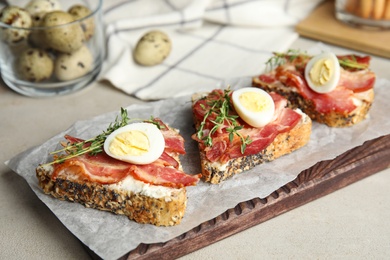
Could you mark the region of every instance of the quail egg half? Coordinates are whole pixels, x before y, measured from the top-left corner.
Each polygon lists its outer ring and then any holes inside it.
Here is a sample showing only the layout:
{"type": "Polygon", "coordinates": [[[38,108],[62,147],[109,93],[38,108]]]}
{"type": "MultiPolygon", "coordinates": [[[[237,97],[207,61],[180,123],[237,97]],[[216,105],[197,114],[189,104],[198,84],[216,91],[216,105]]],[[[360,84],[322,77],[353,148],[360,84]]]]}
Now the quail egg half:
{"type": "Polygon", "coordinates": [[[313,57],[307,64],[305,70],[305,78],[307,82],[309,87],[314,91],[318,93],[326,93],[330,92],[336,88],[338,84],[340,77],[340,65],[337,56],[334,54],[329,52],[325,52],[320,54],[313,57]]]}
{"type": "Polygon", "coordinates": [[[262,127],[268,124],[273,118],[275,107],[274,101],[270,95],[262,89],[250,87],[246,87],[248,88],[243,88],[233,91],[232,98],[233,104],[236,111],[240,118],[244,120],[248,124],[254,127],[262,127]]]}
{"type": "Polygon", "coordinates": [[[165,141],[161,132],[154,123],[133,123],[116,130],[107,137],[104,144],[104,151],[110,156],[116,159],[135,164],[148,164],[153,162],[159,158],[165,149],[165,141]]]}

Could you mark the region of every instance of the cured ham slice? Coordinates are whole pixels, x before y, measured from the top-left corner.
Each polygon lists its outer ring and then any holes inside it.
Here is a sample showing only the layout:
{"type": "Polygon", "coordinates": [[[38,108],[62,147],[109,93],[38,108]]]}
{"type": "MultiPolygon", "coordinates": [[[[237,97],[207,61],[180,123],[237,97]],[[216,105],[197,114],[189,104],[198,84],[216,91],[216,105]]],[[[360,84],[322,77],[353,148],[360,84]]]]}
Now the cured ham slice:
{"type": "MultiPolygon", "coordinates": [[[[279,67],[276,70],[275,82],[268,84],[282,84],[286,86],[295,88],[306,100],[312,100],[317,111],[321,113],[328,113],[332,111],[336,111],[343,112],[347,113],[353,111],[356,107],[353,101],[353,97],[354,93],[352,90],[340,85],[336,87],[336,89],[328,93],[320,94],[313,91],[308,85],[302,74],[295,70],[290,69],[284,69],[284,67],[279,67]]],[[[261,78],[264,76],[260,76],[260,80],[261,78]]]]}
{"type": "Polygon", "coordinates": [[[55,164],[52,178],[55,179],[59,176],[64,175],[73,175],[80,180],[96,182],[102,184],[110,184],[117,183],[129,175],[130,175],[136,179],[150,184],[176,188],[181,188],[187,186],[195,185],[199,180],[199,175],[189,175],[178,169],[164,165],[158,161],[147,165],[136,165],[119,161],[110,157],[104,153],[92,156],[88,155],[84,155],[69,159],[63,163],[55,164]]]}
{"type": "Polygon", "coordinates": [[[175,168],[179,168],[179,163],[176,159],[171,156],[165,151],[164,151],[158,160],[163,164],[166,166],[173,166],[175,168]]]}
{"type": "Polygon", "coordinates": [[[338,85],[346,88],[351,90],[356,93],[365,91],[370,89],[373,88],[375,82],[376,76],[374,72],[370,71],[355,71],[353,72],[342,69],[341,72],[339,83],[338,85]]]}
{"type": "Polygon", "coordinates": [[[181,188],[187,186],[191,186],[195,185],[199,180],[200,175],[193,175],[183,174],[183,172],[174,168],[166,167],[162,165],[156,164],[151,164],[147,165],[137,165],[132,167],[132,176],[137,179],[146,183],[152,183],[158,185],[175,188],[181,188]]]}
{"type": "MultiPolygon", "coordinates": [[[[298,113],[291,109],[286,107],[287,101],[285,98],[275,93],[270,93],[271,96],[275,104],[275,114],[272,122],[261,128],[255,128],[247,124],[243,121],[239,119],[238,120],[243,128],[237,132],[242,136],[250,138],[251,142],[246,147],[243,153],[241,149],[241,140],[236,134],[232,140],[231,140],[228,133],[225,128],[229,126],[221,126],[212,136],[212,146],[206,146],[195,133],[192,137],[194,140],[198,141],[200,145],[200,149],[205,151],[206,157],[210,162],[216,162],[225,163],[230,160],[244,156],[257,154],[263,150],[274,141],[275,137],[279,134],[291,130],[301,119],[301,114],[298,113]]],[[[224,100],[223,91],[224,90],[216,89],[209,94],[205,99],[198,100],[193,106],[193,111],[197,121],[202,122],[206,113],[210,110],[211,100],[214,101],[218,100],[217,97],[224,100]]],[[[214,120],[216,115],[212,114],[209,114],[204,125],[204,135],[206,135],[214,125],[212,121],[214,120]]],[[[235,111],[231,108],[230,115],[237,115],[235,111]]]]}
{"type": "Polygon", "coordinates": [[[93,156],[85,155],[78,156],[74,158],[66,160],[64,163],[54,164],[54,170],[52,174],[52,178],[54,180],[62,175],[74,176],[78,180],[95,182],[103,184],[111,184],[116,183],[122,180],[130,174],[130,165],[127,163],[118,161],[114,159],[103,153],[93,156]]]}
{"type": "Polygon", "coordinates": [[[154,118],[153,121],[157,123],[160,127],[160,129],[164,137],[165,143],[165,151],[168,152],[173,152],[181,154],[185,154],[184,138],[175,130],[171,128],[170,128],[165,124],[158,118],[154,118]]]}

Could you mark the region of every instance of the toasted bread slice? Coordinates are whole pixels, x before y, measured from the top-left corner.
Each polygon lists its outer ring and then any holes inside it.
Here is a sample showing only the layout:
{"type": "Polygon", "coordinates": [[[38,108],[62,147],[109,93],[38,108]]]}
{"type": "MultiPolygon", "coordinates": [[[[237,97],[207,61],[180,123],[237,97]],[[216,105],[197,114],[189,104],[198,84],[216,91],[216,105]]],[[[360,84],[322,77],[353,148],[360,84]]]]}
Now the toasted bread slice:
{"type": "Polygon", "coordinates": [[[152,224],[158,226],[172,226],[180,223],[184,215],[187,202],[186,191],[185,187],[179,189],[147,185],[135,180],[130,176],[119,183],[115,184],[106,185],[94,182],[80,180],[71,175],[58,177],[54,181],[51,177],[53,170],[53,166],[39,166],[36,170],[39,185],[45,194],[49,194],[56,198],[61,200],[80,203],[86,207],[107,211],[117,214],[125,215],[130,219],[143,224],[152,224]]]}
{"type": "Polygon", "coordinates": [[[285,86],[281,84],[263,84],[258,77],[253,77],[252,81],[252,85],[263,89],[268,92],[275,92],[285,97],[288,101],[291,108],[300,108],[305,113],[314,121],[325,124],[332,127],[346,127],[351,126],[365,119],[372,104],[374,99],[374,90],[370,89],[359,93],[355,93],[354,100],[356,107],[352,112],[341,112],[334,110],[328,113],[321,113],[316,110],[313,101],[305,99],[302,95],[290,87],[285,86]]]}
{"type": "MultiPolygon", "coordinates": [[[[298,109],[294,110],[302,115],[302,116],[299,122],[290,131],[278,134],[272,142],[263,150],[256,154],[239,157],[240,158],[231,159],[225,163],[215,162],[210,162],[206,157],[205,152],[199,143],[199,147],[202,175],[202,180],[213,184],[217,184],[238,174],[253,168],[257,165],[275,160],[275,159],[292,152],[302,147],[308,143],[311,134],[312,124],[310,117],[303,113],[298,109]]],[[[198,100],[206,95],[197,93],[192,96],[193,105],[198,100]]],[[[194,116],[195,127],[197,130],[200,124],[194,116]]]]}

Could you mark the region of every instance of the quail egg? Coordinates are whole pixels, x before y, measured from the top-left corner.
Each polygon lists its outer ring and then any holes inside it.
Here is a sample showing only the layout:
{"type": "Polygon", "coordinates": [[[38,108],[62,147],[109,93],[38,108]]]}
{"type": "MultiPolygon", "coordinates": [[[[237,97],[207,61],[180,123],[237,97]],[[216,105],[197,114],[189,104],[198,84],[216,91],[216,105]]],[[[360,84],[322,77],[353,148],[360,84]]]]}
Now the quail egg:
{"type": "Polygon", "coordinates": [[[52,28],[47,28],[43,31],[44,33],[45,39],[48,45],[55,50],[66,53],[71,53],[79,49],[83,44],[85,40],[83,31],[79,23],[72,23],[74,20],[73,16],[66,12],[60,11],[55,11],[48,13],[43,17],[41,25],[45,27],[50,27],[52,28]]]}
{"type": "Polygon", "coordinates": [[[69,54],[65,53],[58,55],[55,61],[54,68],[54,73],[58,80],[65,81],[75,79],[85,75],[91,70],[93,63],[93,57],[91,52],[85,45],[78,50],[74,52],[69,54]]]}
{"type": "Polygon", "coordinates": [[[167,58],[171,51],[172,45],[170,38],[165,33],[160,31],[155,30],[147,33],[141,37],[136,46],[134,50],[134,58],[137,63],[141,65],[147,66],[151,66],[159,64],[163,62],[167,58]]]}
{"type": "Polygon", "coordinates": [[[53,61],[49,54],[45,51],[40,49],[34,48],[30,48],[23,51],[20,55],[16,60],[16,70],[21,78],[28,81],[35,82],[40,82],[50,78],[53,71],[53,61]]]}
{"type": "Polygon", "coordinates": [[[232,101],[235,109],[238,115],[248,124],[254,127],[262,127],[268,124],[273,119],[275,108],[274,102],[272,98],[268,93],[261,89],[257,88],[250,87],[246,87],[233,91],[232,97],[232,101]]]}
{"type": "Polygon", "coordinates": [[[165,148],[165,141],[161,132],[157,127],[157,126],[151,123],[133,123],[116,130],[107,137],[104,144],[104,151],[110,156],[116,159],[135,164],[148,164],[157,160],[163,152],[165,148]]]}
{"type": "Polygon", "coordinates": [[[41,25],[43,17],[45,16],[46,12],[37,12],[39,13],[32,14],[31,16],[32,22],[32,26],[30,27],[39,27],[43,26],[41,25]]]}
{"type": "Polygon", "coordinates": [[[334,53],[326,52],[315,56],[308,62],[305,68],[305,78],[307,82],[309,87],[314,91],[318,93],[326,93],[330,92],[336,88],[338,84],[340,77],[340,65],[337,57],[334,53]]]}
{"type": "Polygon", "coordinates": [[[50,12],[56,10],[60,10],[61,8],[61,6],[59,2],[55,0],[30,0],[25,7],[26,11],[30,13],[31,15],[35,15],[35,14],[44,12],[45,13],[50,12]]]}
{"type": "MultiPolygon", "coordinates": [[[[91,14],[91,10],[85,6],[81,5],[74,5],[68,10],[68,14],[69,13],[73,16],[74,20],[79,20],[90,15],[91,14]]],[[[95,27],[94,20],[92,17],[81,21],[80,22],[82,29],[83,30],[85,35],[85,39],[88,40],[93,36],[95,27]]]]}
{"type": "Polygon", "coordinates": [[[19,29],[22,28],[30,28],[32,24],[32,21],[29,13],[25,10],[21,8],[14,6],[7,6],[0,11],[0,22],[8,25],[14,27],[20,27],[18,28],[2,28],[1,36],[4,41],[10,44],[13,43],[17,43],[27,39],[28,35],[29,35],[30,31],[25,29],[19,29]]]}
{"type": "Polygon", "coordinates": [[[41,23],[43,18],[46,13],[42,12],[41,13],[37,13],[33,15],[31,15],[32,21],[32,25],[33,29],[31,29],[31,32],[28,39],[30,44],[34,47],[36,47],[41,48],[46,50],[50,49],[50,48],[45,39],[44,35],[44,31],[45,29],[41,27],[41,23]]]}

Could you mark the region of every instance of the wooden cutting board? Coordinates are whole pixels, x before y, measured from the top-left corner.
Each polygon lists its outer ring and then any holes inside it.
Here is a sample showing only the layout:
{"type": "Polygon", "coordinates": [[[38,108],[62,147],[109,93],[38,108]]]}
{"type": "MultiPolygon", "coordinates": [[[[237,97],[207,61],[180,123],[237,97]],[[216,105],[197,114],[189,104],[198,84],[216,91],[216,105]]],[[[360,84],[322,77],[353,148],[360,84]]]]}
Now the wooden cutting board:
{"type": "MultiPolygon", "coordinates": [[[[296,179],[285,185],[263,199],[257,198],[240,203],[235,207],[227,210],[219,216],[203,223],[189,231],[175,238],[164,243],[148,244],[141,243],[138,247],[118,259],[121,260],[140,260],[157,259],[166,260],[175,259],[211,244],[282,214],[288,211],[310,202],[376,173],[390,167],[390,134],[369,141],[342,154],[332,160],[321,161],[308,169],[301,172],[296,179]]],[[[84,245],[87,252],[91,255],[92,259],[101,260],[94,252],[84,245]]]]}
{"type": "Polygon", "coordinates": [[[371,54],[387,58],[390,58],[390,30],[379,30],[365,29],[351,26],[337,20],[335,14],[334,1],[326,1],[319,6],[305,19],[298,24],[295,29],[301,36],[344,47],[371,54]]]}

